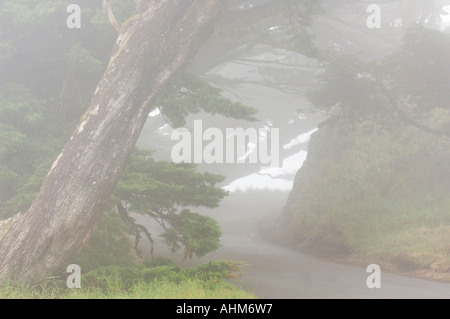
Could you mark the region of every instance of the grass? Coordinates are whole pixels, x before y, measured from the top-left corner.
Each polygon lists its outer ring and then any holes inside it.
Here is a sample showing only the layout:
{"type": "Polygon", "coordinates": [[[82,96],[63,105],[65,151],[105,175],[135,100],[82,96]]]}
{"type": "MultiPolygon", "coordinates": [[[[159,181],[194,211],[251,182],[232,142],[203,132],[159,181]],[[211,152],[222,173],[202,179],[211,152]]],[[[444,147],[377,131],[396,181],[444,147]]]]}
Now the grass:
{"type": "Polygon", "coordinates": [[[139,283],[135,285],[130,289],[117,289],[113,287],[106,289],[102,289],[93,287],[89,287],[78,289],[70,289],[52,286],[50,283],[42,286],[28,287],[12,284],[4,284],[0,286],[0,299],[254,299],[255,296],[239,289],[230,283],[224,282],[215,283],[202,281],[197,279],[192,279],[177,283],[166,281],[157,281],[149,283],[139,283]]]}
{"type": "Polygon", "coordinates": [[[132,266],[108,266],[95,269],[82,276],[82,284],[80,289],[68,289],[64,280],[50,279],[38,285],[31,286],[4,281],[0,283],[0,299],[254,299],[255,296],[238,288],[226,280],[235,277],[240,264],[228,261],[213,261],[208,263],[191,268],[180,268],[170,263],[162,266],[154,266],[150,267],[140,264],[136,264],[132,266]]]}

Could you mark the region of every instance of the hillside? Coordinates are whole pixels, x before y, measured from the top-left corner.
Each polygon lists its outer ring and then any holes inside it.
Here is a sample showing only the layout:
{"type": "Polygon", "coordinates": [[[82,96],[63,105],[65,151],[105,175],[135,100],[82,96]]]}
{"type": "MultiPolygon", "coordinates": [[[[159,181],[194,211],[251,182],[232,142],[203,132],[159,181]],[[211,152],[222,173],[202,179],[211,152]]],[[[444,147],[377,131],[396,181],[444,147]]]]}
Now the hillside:
{"type": "MultiPolygon", "coordinates": [[[[295,247],[323,256],[364,264],[377,263],[388,269],[430,278],[450,280],[450,199],[448,195],[450,190],[449,141],[410,127],[400,126],[389,130],[374,122],[367,121],[351,130],[339,131],[339,124],[324,127],[311,138],[309,155],[302,169],[297,173],[295,183],[284,212],[282,225],[279,235],[286,236],[295,247]]],[[[435,113],[436,121],[442,121],[449,116],[448,111],[435,113]]]]}

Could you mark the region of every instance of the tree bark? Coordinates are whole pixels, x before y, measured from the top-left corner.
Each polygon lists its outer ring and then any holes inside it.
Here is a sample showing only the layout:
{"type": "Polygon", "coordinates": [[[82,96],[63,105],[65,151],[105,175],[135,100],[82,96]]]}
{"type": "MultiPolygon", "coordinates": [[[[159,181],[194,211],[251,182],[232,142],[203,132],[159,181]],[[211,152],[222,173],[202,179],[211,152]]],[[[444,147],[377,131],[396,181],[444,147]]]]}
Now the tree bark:
{"type": "Polygon", "coordinates": [[[108,67],[95,92],[88,111],[58,157],[43,183],[39,193],[26,214],[19,217],[0,240],[0,278],[6,277],[22,282],[36,282],[65,268],[72,257],[87,240],[108,204],[110,196],[118,181],[152,107],[152,102],[171,77],[194,55],[223,9],[226,1],[222,0],[151,0],[139,2],[139,13],[121,26],[121,30],[108,67]]]}

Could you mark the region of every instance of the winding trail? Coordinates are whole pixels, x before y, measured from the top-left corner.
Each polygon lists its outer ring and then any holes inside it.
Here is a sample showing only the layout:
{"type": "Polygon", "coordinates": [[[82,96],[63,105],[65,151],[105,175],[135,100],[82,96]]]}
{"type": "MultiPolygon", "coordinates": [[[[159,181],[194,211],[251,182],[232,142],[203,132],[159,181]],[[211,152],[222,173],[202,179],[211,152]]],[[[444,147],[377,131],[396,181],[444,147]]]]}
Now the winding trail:
{"type": "MultiPolygon", "coordinates": [[[[216,219],[220,224],[223,235],[221,240],[222,246],[216,252],[209,254],[203,258],[190,261],[187,265],[193,265],[211,260],[225,259],[245,262],[242,271],[243,276],[233,281],[237,285],[261,298],[288,299],[327,298],[450,298],[450,284],[424,280],[394,274],[381,270],[381,289],[369,289],[366,285],[366,280],[369,275],[365,268],[340,264],[321,260],[303,253],[291,250],[266,241],[260,231],[260,223],[269,218],[274,221],[274,213],[279,214],[286,200],[288,194],[284,192],[253,192],[249,193],[233,193],[223,201],[218,209],[198,211],[216,219]]],[[[165,255],[179,261],[179,256],[167,255],[167,250],[162,243],[157,242],[156,255],[165,255]]]]}

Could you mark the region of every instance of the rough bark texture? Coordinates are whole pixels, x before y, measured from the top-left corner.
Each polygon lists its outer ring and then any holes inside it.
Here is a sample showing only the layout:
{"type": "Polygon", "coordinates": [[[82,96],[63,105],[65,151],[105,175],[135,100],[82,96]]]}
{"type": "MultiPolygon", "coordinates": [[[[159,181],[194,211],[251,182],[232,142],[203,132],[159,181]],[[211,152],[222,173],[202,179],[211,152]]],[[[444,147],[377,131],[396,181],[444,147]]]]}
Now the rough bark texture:
{"type": "Polygon", "coordinates": [[[186,61],[191,58],[221,12],[226,1],[220,0],[160,0],[140,2],[138,14],[123,25],[109,65],[95,93],[88,111],[53,165],[30,209],[13,223],[0,241],[0,278],[8,277],[23,282],[38,281],[66,267],[67,263],[89,237],[107,205],[111,193],[116,185],[150,111],[153,99],[174,73],[180,69],[186,61]]]}

